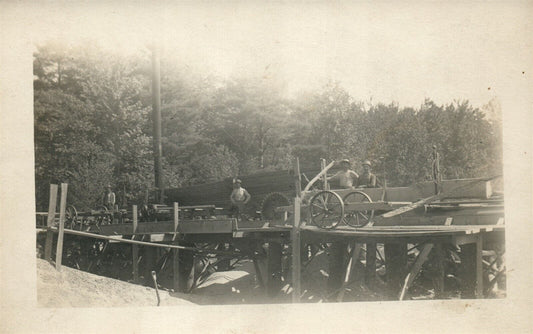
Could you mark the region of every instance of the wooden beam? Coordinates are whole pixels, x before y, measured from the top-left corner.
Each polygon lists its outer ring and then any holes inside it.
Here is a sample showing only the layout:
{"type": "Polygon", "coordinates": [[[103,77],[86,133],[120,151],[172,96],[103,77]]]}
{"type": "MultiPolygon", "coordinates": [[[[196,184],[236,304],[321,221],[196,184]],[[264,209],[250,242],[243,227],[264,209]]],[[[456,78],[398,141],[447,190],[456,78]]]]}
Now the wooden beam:
{"type": "MultiPolygon", "coordinates": [[[[132,246],[132,262],[133,280],[136,284],[137,283],[139,282],[139,278],[138,257],[138,245],[134,244],[132,246]]],[[[132,210],[133,221],[132,224],[133,230],[133,234],[134,234],[132,239],[135,239],[135,235],[137,231],[138,219],[138,212],[137,205],[133,205],[132,210]]]]}
{"type": "Polygon", "coordinates": [[[258,258],[254,254],[253,259],[253,263],[255,272],[257,279],[258,282],[261,288],[264,289],[266,288],[266,285],[263,278],[263,274],[261,269],[260,266],[258,258]]]}
{"type": "Polygon", "coordinates": [[[366,255],[365,278],[365,282],[367,286],[371,287],[375,284],[376,266],[376,260],[377,244],[374,242],[367,242],[366,245],[366,255]]]}
{"type": "MultiPolygon", "coordinates": [[[[234,219],[203,219],[183,220],[179,220],[178,233],[192,233],[196,234],[213,233],[233,233],[234,219]]],[[[137,234],[153,234],[174,233],[174,220],[169,221],[147,222],[138,222],[137,234]]],[[[132,225],[128,223],[120,224],[102,225],[97,229],[93,229],[93,231],[106,235],[122,235],[131,234],[132,225]]],[[[249,222],[251,223],[260,224],[256,222],[249,222]]]]}
{"type": "Polygon", "coordinates": [[[68,184],[62,182],[61,187],[60,212],[59,224],[58,233],[58,238],[56,252],[56,269],[61,272],[62,258],[63,247],[64,229],[65,216],[66,206],[67,194],[68,184]]]}
{"type": "Polygon", "coordinates": [[[407,267],[407,243],[403,242],[400,243],[392,241],[391,242],[384,244],[385,252],[386,269],[387,277],[387,284],[392,292],[396,297],[400,289],[401,285],[402,277],[404,277],[407,267]]]}
{"type": "Polygon", "coordinates": [[[407,275],[405,279],[400,293],[399,300],[403,300],[406,292],[409,288],[419,273],[423,265],[426,261],[430,252],[433,247],[433,244],[429,243],[425,244],[417,257],[410,271],[407,275]]]}
{"type": "MultiPolygon", "coordinates": [[[[179,249],[173,249],[173,287],[176,292],[180,291],[180,253],[179,249]]],[[[179,206],[177,202],[173,202],[174,218],[174,228],[173,241],[175,241],[177,237],[178,226],[179,220],[179,206]]]]}
{"type": "Polygon", "coordinates": [[[342,284],[341,288],[337,297],[337,302],[342,302],[345,292],[346,288],[348,285],[352,269],[358,261],[359,258],[362,250],[362,244],[353,242],[351,248],[350,254],[350,258],[347,266],[346,269],[344,280],[342,284]]]}
{"type": "Polygon", "coordinates": [[[270,242],[268,247],[267,270],[268,274],[267,285],[267,294],[271,297],[276,296],[279,292],[281,288],[282,263],[282,244],[277,242],[270,242]]]}
{"type": "Polygon", "coordinates": [[[443,243],[438,242],[434,246],[433,253],[433,257],[432,259],[434,263],[435,267],[435,271],[434,276],[432,279],[435,292],[435,298],[441,298],[444,292],[444,278],[445,276],[444,265],[446,254],[443,243]]]}
{"type": "MultiPolygon", "coordinates": [[[[393,217],[415,209],[425,204],[433,202],[437,200],[445,198],[460,191],[469,187],[472,187],[476,184],[482,182],[486,182],[498,177],[500,176],[495,176],[489,178],[469,180],[466,182],[457,182],[457,185],[452,186],[448,189],[444,191],[437,195],[430,196],[426,198],[420,200],[412,204],[386,213],[380,216],[380,218],[384,219],[393,217]]],[[[461,181],[460,179],[456,181],[461,181]]]]}
{"type": "Polygon", "coordinates": [[[55,183],[50,185],[50,190],[49,205],[47,223],[47,229],[45,245],[45,249],[44,256],[45,260],[50,261],[52,256],[52,250],[54,234],[52,230],[50,230],[54,223],[55,217],[57,198],[58,187],[55,183]]]}
{"type": "Polygon", "coordinates": [[[310,181],[304,189],[303,192],[307,192],[311,188],[314,183],[324,175],[325,175],[330,168],[335,164],[335,160],[328,165],[318,174],[310,181]]]}
{"type": "Polygon", "coordinates": [[[483,273],[482,250],[482,235],[476,235],[475,241],[472,243],[465,244],[461,246],[461,268],[459,275],[463,283],[462,289],[463,295],[462,297],[471,298],[482,298],[483,294],[483,273]]]}
{"type": "Polygon", "coordinates": [[[173,236],[173,240],[175,240],[177,237],[179,221],[179,204],[176,202],[174,202],[173,205],[173,232],[174,232],[173,236]]]}
{"type": "Polygon", "coordinates": [[[347,243],[344,241],[336,241],[331,243],[330,250],[330,255],[328,261],[328,272],[329,276],[327,284],[328,290],[328,294],[334,293],[341,287],[343,279],[343,275],[345,266],[345,261],[347,253],[347,243]]]}
{"type": "Polygon", "coordinates": [[[292,254],[292,275],[293,285],[292,302],[296,303],[300,302],[301,290],[301,249],[300,226],[300,198],[295,196],[294,203],[294,221],[293,228],[291,232],[292,254]]]}
{"type": "Polygon", "coordinates": [[[295,187],[296,197],[301,197],[301,190],[302,192],[301,185],[301,177],[300,168],[299,159],[297,156],[294,163],[295,187]]]}
{"type": "MultiPolygon", "coordinates": [[[[323,190],[327,190],[328,188],[327,172],[325,173],[324,173],[322,177],[323,185],[323,190]]],[[[326,166],[326,161],[325,159],[321,159],[321,170],[325,170],[326,166]]]]}

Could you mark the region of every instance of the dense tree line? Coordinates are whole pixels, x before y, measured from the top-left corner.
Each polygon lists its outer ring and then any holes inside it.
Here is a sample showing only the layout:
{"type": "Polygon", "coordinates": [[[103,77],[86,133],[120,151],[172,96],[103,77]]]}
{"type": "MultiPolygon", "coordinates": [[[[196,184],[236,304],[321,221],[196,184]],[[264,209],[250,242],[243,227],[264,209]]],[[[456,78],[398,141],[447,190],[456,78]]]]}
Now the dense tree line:
{"type": "MultiPolygon", "coordinates": [[[[289,169],[293,157],[299,157],[301,164],[307,167],[318,167],[320,157],[332,160],[347,157],[358,164],[365,159],[370,159],[378,176],[385,174],[389,185],[405,185],[427,179],[430,174],[431,145],[437,145],[441,156],[443,178],[475,177],[500,174],[502,167],[501,121],[497,116],[500,108],[493,102],[481,109],[474,108],[466,101],[457,101],[440,106],[428,99],[418,108],[401,108],[396,104],[372,104],[356,101],[338,83],[331,83],[320,90],[289,99],[275,86],[263,78],[243,78],[223,81],[214,77],[203,77],[186,66],[177,66],[168,55],[161,60],[161,75],[164,179],[167,187],[177,187],[219,180],[226,177],[249,174],[259,171],[289,169]]],[[[150,51],[130,57],[109,54],[92,45],[85,47],[68,47],[49,43],[38,48],[34,55],[34,92],[36,200],[39,210],[47,207],[49,183],[69,182],[69,201],[81,208],[92,208],[100,202],[103,187],[109,183],[116,189],[119,203],[131,203],[141,199],[147,189],[153,188],[150,51]]]]}

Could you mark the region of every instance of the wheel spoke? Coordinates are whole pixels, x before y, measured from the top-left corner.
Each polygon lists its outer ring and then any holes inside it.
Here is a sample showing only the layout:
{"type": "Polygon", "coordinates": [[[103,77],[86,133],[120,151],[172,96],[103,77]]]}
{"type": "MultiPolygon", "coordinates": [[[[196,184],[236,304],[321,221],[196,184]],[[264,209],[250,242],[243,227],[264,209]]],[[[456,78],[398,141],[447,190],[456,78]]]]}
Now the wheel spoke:
{"type": "Polygon", "coordinates": [[[315,203],[312,203],[312,205],[320,209],[321,210],[326,210],[325,207],[322,207],[315,203]]]}

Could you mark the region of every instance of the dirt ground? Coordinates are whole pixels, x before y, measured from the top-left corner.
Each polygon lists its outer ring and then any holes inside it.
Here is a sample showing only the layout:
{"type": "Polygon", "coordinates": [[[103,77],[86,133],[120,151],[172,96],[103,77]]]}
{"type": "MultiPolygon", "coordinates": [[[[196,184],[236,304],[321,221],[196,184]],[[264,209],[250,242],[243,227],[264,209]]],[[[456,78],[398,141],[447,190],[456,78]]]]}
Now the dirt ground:
{"type": "MultiPolygon", "coordinates": [[[[42,259],[37,259],[37,291],[39,307],[120,307],[157,306],[156,289],[131,283],[119,280],[96,275],[64,266],[60,272],[56,270],[54,265],[42,259]]],[[[219,272],[213,274],[191,294],[179,293],[159,288],[160,306],[193,305],[240,304],[268,303],[289,301],[289,297],[284,295],[274,298],[267,297],[256,281],[252,262],[246,262],[237,266],[236,270],[219,272]]]]}
{"type": "MultiPolygon", "coordinates": [[[[156,289],[133,284],[118,280],[100,276],[63,266],[61,272],[57,271],[54,265],[42,259],[37,259],[37,286],[38,306],[59,308],[64,307],[116,307],[139,306],[157,306],[156,289]]],[[[189,305],[194,304],[176,295],[172,296],[166,291],[160,291],[161,306],[189,305]]]]}

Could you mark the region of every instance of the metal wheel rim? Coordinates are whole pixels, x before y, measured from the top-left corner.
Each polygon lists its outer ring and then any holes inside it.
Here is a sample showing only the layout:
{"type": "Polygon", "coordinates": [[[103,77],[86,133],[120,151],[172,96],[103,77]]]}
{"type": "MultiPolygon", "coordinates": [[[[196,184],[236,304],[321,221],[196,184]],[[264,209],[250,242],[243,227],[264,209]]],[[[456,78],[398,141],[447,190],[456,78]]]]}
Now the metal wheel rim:
{"type": "Polygon", "coordinates": [[[309,215],[311,223],[319,228],[328,229],[334,228],[343,220],[344,214],[344,204],[341,197],[334,192],[325,190],[327,191],[322,191],[314,195],[309,202],[309,215]]]}
{"type": "MultiPolygon", "coordinates": [[[[344,218],[344,222],[348,225],[354,227],[362,227],[368,224],[372,219],[374,214],[374,210],[366,210],[362,211],[349,211],[345,213],[344,218]]],[[[371,198],[365,193],[361,191],[353,191],[344,196],[343,201],[345,203],[360,203],[365,202],[372,203],[371,198]],[[357,201],[350,200],[350,197],[354,197],[354,199],[361,199],[357,201]]]]}

